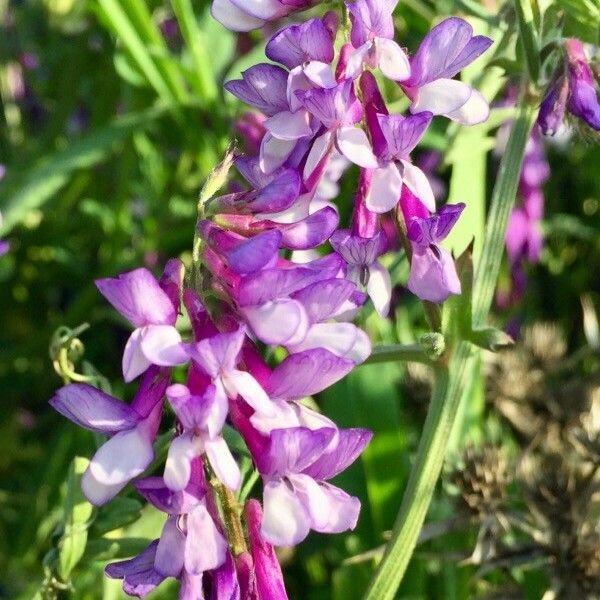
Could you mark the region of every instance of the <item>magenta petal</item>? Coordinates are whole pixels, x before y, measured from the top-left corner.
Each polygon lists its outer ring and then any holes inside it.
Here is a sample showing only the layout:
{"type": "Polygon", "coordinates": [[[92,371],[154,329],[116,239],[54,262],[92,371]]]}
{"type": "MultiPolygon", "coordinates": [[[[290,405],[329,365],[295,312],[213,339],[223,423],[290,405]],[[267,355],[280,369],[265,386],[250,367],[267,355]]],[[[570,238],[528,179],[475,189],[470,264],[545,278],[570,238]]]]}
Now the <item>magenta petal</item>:
{"type": "Polygon", "coordinates": [[[344,126],[355,125],[362,117],[362,107],[355,94],[353,80],[346,79],[333,88],[316,88],[303,91],[297,91],[296,95],[304,107],[320,121],[327,129],[334,129],[344,126]]]}
{"type": "Polygon", "coordinates": [[[291,69],[309,61],[318,61],[330,64],[334,58],[333,38],[331,32],[320,18],[313,18],[301,24],[287,26],[275,34],[266,45],[265,51],[267,58],[280,63],[291,69]]]}
{"type": "Polygon", "coordinates": [[[275,176],[271,182],[258,191],[254,199],[246,205],[253,213],[263,213],[280,212],[289,208],[298,197],[301,183],[301,178],[297,171],[290,169],[283,169],[280,173],[275,176]]]}
{"type": "Polygon", "coordinates": [[[261,506],[257,500],[251,499],[246,504],[245,510],[251,554],[253,558],[257,590],[259,598],[267,600],[288,600],[280,565],[273,547],[263,539],[260,531],[263,518],[261,506]]]}
{"type": "Polygon", "coordinates": [[[146,596],[166,578],[155,571],[154,566],[155,555],[159,540],[153,540],[148,547],[137,556],[131,559],[114,563],[108,564],[105,569],[106,575],[114,579],[123,579],[123,590],[129,595],[142,598],[146,596]]]}
{"type": "Polygon", "coordinates": [[[356,460],[370,441],[373,435],[371,431],[364,429],[355,428],[351,429],[342,429],[338,430],[337,441],[333,449],[329,448],[326,452],[319,456],[316,460],[302,471],[316,480],[326,480],[334,477],[343,471],[356,460]]]}
{"type": "Polygon", "coordinates": [[[114,434],[120,431],[133,428],[141,418],[130,406],[87,384],[70,384],[58,390],[55,395],[49,402],[52,407],[64,416],[80,426],[92,431],[105,434],[114,434]]]}
{"type": "Polygon", "coordinates": [[[465,203],[459,203],[454,205],[446,205],[440,208],[437,213],[425,219],[415,218],[409,221],[407,229],[408,231],[408,236],[411,241],[424,247],[437,243],[445,239],[457,221],[465,207],[465,203]]]}
{"type": "MultiPolygon", "coordinates": [[[[248,586],[244,587],[242,582],[254,575],[251,572],[251,563],[245,570],[243,565],[244,557],[250,558],[249,554],[246,552],[236,557],[236,563],[234,563],[231,553],[228,551],[225,562],[211,573],[213,583],[210,600],[258,600],[255,596],[251,595],[254,591],[253,588],[248,586]],[[247,591],[248,595],[244,595],[247,591]]],[[[203,600],[197,596],[188,600],[203,600]]]]}
{"type": "Polygon", "coordinates": [[[162,290],[154,276],[145,267],[122,274],[117,278],[100,279],[95,282],[98,289],[117,310],[137,328],[149,324],[173,324],[176,319],[176,311],[167,294],[162,290]]]}
{"type": "Polygon", "coordinates": [[[170,381],[170,370],[155,366],[151,366],[144,374],[140,381],[138,389],[132,401],[131,406],[134,410],[144,418],[149,416],[156,408],[159,403],[163,400],[166,389],[170,381]]]}
{"type": "Polygon", "coordinates": [[[183,263],[178,259],[170,259],[166,264],[162,275],[159,281],[159,284],[161,288],[169,298],[173,306],[178,310],[180,302],[180,298],[185,270],[183,263]]]}
{"type": "Polygon", "coordinates": [[[338,381],[350,372],[355,365],[353,361],[338,357],[329,351],[321,349],[311,349],[289,356],[274,369],[268,381],[266,391],[272,399],[282,399],[291,400],[298,399],[318,393],[338,381]]]}

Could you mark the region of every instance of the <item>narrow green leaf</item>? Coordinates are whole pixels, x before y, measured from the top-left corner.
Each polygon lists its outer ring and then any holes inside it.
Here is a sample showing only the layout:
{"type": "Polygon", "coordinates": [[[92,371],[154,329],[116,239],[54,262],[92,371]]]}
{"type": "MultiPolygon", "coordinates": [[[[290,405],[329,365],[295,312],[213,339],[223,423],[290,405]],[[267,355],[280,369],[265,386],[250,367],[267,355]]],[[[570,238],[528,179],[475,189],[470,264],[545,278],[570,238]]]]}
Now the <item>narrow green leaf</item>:
{"type": "Polygon", "coordinates": [[[0,228],[0,235],[5,235],[21,222],[29,211],[39,208],[50,199],[68,182],[74,171],[92,166],[104,160],[117,144],[121,142],[137,129],[145,127],[165,112],[165,108],[155,108],[142,112],[116,118],[111,124],[74,143],[65,149],[44,159],[25,174],[21,182],[8,181],[0,183],[0,204],[4,220],[0,228]],[[12,194],[9,190],[16,190],[12,194]]]}
{"type": "Polygon", "coordinates": [[[526,62],[531,81],[536,85],[538,81],[540,72],[540,48],[534,20],[534,14],[532,6],[532,0],[514,0],[515,8],[517,14],[520,36],[525,54],[526,62]]]}
{"type": "Polygon", "coordinates": [[[480,260],[476,269],[473,297],[473,327],[483,326],[492,303],[503,252],[507,223],[515,201],[525,149],[534,120],[535,110],[527,104],[522,104],[512,127],[508,142],[501,161],[498,176],[493,190],[489,213],[485,230],[485,243],[480,260]]]}
{"type": "Polygon", "coordinates": [[[94,536],[99,536],[130,524],[137,520],[140,517],[142,505],[139,501],[133,498],[119,497],[114,498],[107,506],[101,508],[95,521],[92,528],[92,532],[94,536]]]}
{"type": "Polygon", "coordinates": [[[182,35],[193,59],[196,77],[191,80],[195,83],[194,90],[200,99],[206,102],[212,103],[218,98],[218,90],[205,37],[199,26],[190,0],[171,0],[172,7],[181,29],[182,35]]]}

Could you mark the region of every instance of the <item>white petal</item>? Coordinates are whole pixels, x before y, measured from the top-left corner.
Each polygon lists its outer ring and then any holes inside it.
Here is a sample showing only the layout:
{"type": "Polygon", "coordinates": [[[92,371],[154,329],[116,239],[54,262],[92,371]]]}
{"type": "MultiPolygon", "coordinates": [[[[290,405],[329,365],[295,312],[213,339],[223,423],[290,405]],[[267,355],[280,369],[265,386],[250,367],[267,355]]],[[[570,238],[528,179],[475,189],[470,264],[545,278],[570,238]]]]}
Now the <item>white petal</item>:
{"type": "Polygon", "coordinates": [[[416,113],[425,111],[429,111],[436,115],[443,115],[458,109],[468,100],[471,94],[471,87],[460,81],[452,79],[438,79],[420,87],[416,98],[413,102],[410,108],[412,113],[416,113]]]}
{"type": "Polygon", "coordinates": [[[181,491],[186,487],[189,481],[191,473],[191,460],[200,453],[201,449],[197,440],[193,438],[191,434],[185,433],[173,439],[170,445],[164,471],[164,481],[166,486],[173,491],[181,491]]]}
{"type": "Polygon", "coordinates": [[[284,140],[278,139],[269,133],[266,133],[261,143],[259,161],[260,168],[264,173],[268,174],[274,171],[282,165],[287,159],[296,145],[296,140],[284,140]]]}
{"type": "Polygon", "coordinates": [[[87,500],[96,506],[102,506],[113,498],[127,485],[128,481],[112,485],[108,485],[97,480],[88,468],[82,477],[81,484],[82,491],[87,500]]]}
{"type": "Polygon", "coordinates": [[[200,503],[187,517],[187,531],[185,547],[185,570],[189,573],[197,575],[205,571],[215,569],[223,564],[226,560],[228,544],[217,528],[204,503],[200,503]]]}
{"type": "Polygon", "coordinates": [[[140,341],[140,347],[145,357],[153,364],[160,366],[173,366],[188,363],[189,357],[185,350],[182,339],[175,327],[168,325],[150,325],[143,328],[140,341]]]}
{"type": "Polygon", "coordinates": [[[331,152],[332,148],[333,136],[332,132],[328,131],[314,140],[313,144],[307,158],[304,169],[303,175],[304,181],[308,180],[324,158],[331,152]]]}
{"type": "Polygon", "coordinates": [[[464,125],[474,125],[484,122],[488,119],[490,111],[489,104],[483,96],[478,90],[473,89],[470,98],[458,109],[454,111],[446,113],[445,116],[451,119],[459,122],[464,125]]]}
{"type": "Polygon", "coordinates": [[[410,64],[405,53],[395,41],[383,38],[377,38],[375,42],[378,62],[378,65],[382,73],[388,78],[394,81],[404,81],[410,77],[410,64]]]}
{"type": "Polygon", "coordinates": [[[141,348],[141,341],[143,328],[138,328],[133,331],[126,344],[122,360],[122,367],[124,380],[128,383],[147,370],[151,366],[151,362],[144,355],[141,348]]]}
{"type": "Polygon", "coordinates": [[[268,131],[276,138],[280,140],[296,140],[311,135],[312,131],[309,124],[310,118],[308,111],[302,109],[293,113],[289,111],[283,111],[267,119],[263,124],[268,131]]]}
{"type": "Polygon", "coordinates": [[[366,134],[362,129],[355,127],[342,127],[337,132],[336,139],[338,150],[352,162],[364,168],[375,168],[379,165],[377,159],[373,153],[370,143],[366,134]]]}
{"type": "Polygon", "coordinates": [[[331,519],[330,514],[331,508],[328,501],[328,497],[314,479],[307,475],[301,474],[289,475],[289,479],[292,484],[297,495],[309,513],[311,521],[311,528],[322,529],[331,519]]]}
{"type": "Polygon", "coordinates": [[[299,344],[288,348],[293,353],[316,348],[323,348],[341,357],[350,359],[358,363],[362,362],[370,355],[371,347],[368,336],[352,323],[344,323],[332,322],[330,323],[318,323],[311,326],[304,340],[299,344]]]}
{"type": "Polygon", "coordinates": [[[375,308],[381,317],[386,317],[389,311],[392,287],[390,275],[387,269],[377,262],[370,266],[369,271],[369,279],[367,287],[367,292],[373,302],[375,308]]]}
{"type": "Polygon", "coordinates": [[[435,212],[436,208],[435,199],[431,185],[428,179],[423,171],[411,163],[407,161],[402,160],[403,170],[403,182],[411,191],[425,206],[430,212],[435,212]]]}
{"type": "Polygon", "coordinates": [[[240,9],[229,0],[213,0],[211,8],[211,13],[214,18],[227,28],[233,31],[238,31],[242,32],[249,31],[256,29],[264,25],[265,21],[252,16],[240,9]]]}
{"type": "Polygon", "coordinates": [[[297,411],[294,408],[293,403],[285,401],[273,401],[275,408],[274,414],[269,416],[256,412],[249,418],[255,429],[268,436],[273,429],[281,429],[295,427],[299,427],[303,425],[299,419],[297,411]]]}
{"type": "Polygon", "coordinates": [[[261,530],[262,537],[269,543],[280,546],[290,546],[301,542],[306,536],[310,529],[310,517],[306,509],[287,484],[282,480],[268,481],[264,488],[263,500],[264,512],[261,530]]]}
{"type": "Polygon", "coordinates": [[[156,551],[154,562],[154,566],[157,572],[166,577],[177,577],[180,573],[184,565],[185,534],[177,527],[177,517],[169,517],[165,523],[159,541],[156,551]]]}
{"type": "Polygon", "coordinates": [[[143,472],[153,459],[154,453],[151,439],[142,426],[118,433],[99,448],[90,463],[89,468],[95,479],[100,482],[109,485],[114,485],[129,481],[143,472]]]}
{"type": "Polygon", "coordinates": [[[269,397],[257,381],[250,373],[244,371],[234,370],[224,374],[225,389],[235,392],[234,397],[238,394],[256,411],[264,414],[270,416],[275,414],[275,408],[269,397]]]}
{"type": "Polygon", "coordinates": [[[319,87],[324,88],[334,88],[337,84],[334,73],[330,65],[319,61],[310,61],[302,66],[302,70],[303,72],[310,82],[319,87]]]}
{"type": "Polygon", "coordinates": [[[259,19],[270,20],[280,17],[286,13],[286,7],[276,0],[233,0],[233,3],[249,13],[250,15],[259,19]]]}
{"type": "Polygon", "coordinates": [[[239,489],[241,481],[241,474],[239,468],[224,439],[219,437],[212,440],[205,438],[204,443],[205,451],[212,468],[220,481],[227,487],[234,491],[239,489]]]}
{"type": "Polygon", "coordinates": [[[299,344],[305,336],[309,325],[309,321],[306,311],[300,302],[290,299],[283,299],[275,301],[270,301],[262,305],[254,307],[245,307],[241,309],[256,336],[264,342],[273,345],[299,344]]]}
{"type": "Polygon", "coordinates": [[[400,173],[395,163],[391,162],[385,166],[380,168],[374,169],[369,190],[365,200],[367,208],[372,211],[379,214],[387,212],[393,209],[398,204],[403,181],[400,173]]]}
{"type": "Polygon", "coordinates": [[[373,46],[373,41],[367,41],[366,43],[353,51],[348,60],[345,69],[345,77],[355,79],[363,72],[363,64],[367,55],[373,46]]]}

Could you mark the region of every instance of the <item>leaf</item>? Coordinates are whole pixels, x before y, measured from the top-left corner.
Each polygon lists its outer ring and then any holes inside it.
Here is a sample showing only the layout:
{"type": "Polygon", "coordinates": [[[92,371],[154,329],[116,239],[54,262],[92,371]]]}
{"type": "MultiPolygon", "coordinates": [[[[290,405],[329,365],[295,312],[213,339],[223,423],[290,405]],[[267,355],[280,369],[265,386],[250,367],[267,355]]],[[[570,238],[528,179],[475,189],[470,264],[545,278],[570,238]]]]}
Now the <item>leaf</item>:
{"type": "Polygon", "coordinates": [[[78,563],[83,555],[86,547],[89,522],[93,512],[93,506],[86,500],[81,491],[81,478],[89,463],[87,459],[80,457],[76,457],[71,464],[68,475],[62,536],[58,544],[59,557],[58,562],[58,573],[63,581],[69,581],[70,575],[73,569],[78,563]]]}
{"type": "Polygon", "coordinates": [[[99,510],[98,515],[93,525],[92,530],[94,536],[100,536],[106,533],[133,523],[140,517],[142,506],[141,502],[133,498],[122,497],[118,496],[112,500],[109,504],[99,510]]]}
{"type": "Polygon", "coordinates": [[[147,547],[151,540],[144,538],[133,537],[129,538],[111,539],[103,537],[102,538],[91,540],[86,548],[85,557],[86,561],[103,561],[126,558],[133,556],[139,553],[147,547]]]}
{"type": "Polygon", "coordinates": [[[104,160],[117,144],[121,143],[135,130],[147,126],[165,112],[165,108],[153,108],[145,111],[116,118],[111,124],[74,143],[65,149],[42,160],[23,176],[22,181],[0,184],[0,196],[2,207],[3,221],[0,227],[0,236],[4,236],[23,220],[29,211],[40,208],[45,202],[49,200],[65,185],[76,170],[89,168],[104,160]],[[17,188],[14,193],[8,196],[8,189],[17,188]]]}
{"type": "Polygon", "coordinates": [[[537,30],[535,25],[534,12],[532,6],[532,0],[514,0],[515,8],[520,32],[519,41],[522,43],[525,54],[526,62],[531,81],[534,83],[538,82],[540,71],[540,47],[537,30]]]}

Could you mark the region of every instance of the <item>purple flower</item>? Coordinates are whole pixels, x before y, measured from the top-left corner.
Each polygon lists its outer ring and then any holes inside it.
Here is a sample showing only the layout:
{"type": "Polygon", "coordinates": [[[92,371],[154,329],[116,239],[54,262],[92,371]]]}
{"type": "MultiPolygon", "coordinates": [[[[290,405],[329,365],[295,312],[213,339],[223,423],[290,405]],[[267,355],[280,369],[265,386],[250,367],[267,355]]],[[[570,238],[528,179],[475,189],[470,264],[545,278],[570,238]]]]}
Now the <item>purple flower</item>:
{"type": "Polygon", "coordinates": [[[323,19],[313,18],[301,24],[287,26],[274,35],[266,45],[265,53],[268,58],[284,65],[289,69],[293,69],[305,63],[313,61],[330,64],[334,58],[334,48],[333,43],[336,32],[331,30],[323,19]]]}
{"type": "Polygon", "coordinates": [[[318,2],[318,0],[212,0],[211,13],[214,18],[230,30],[241,32],[259,28],[269,21],[275,20],[299,10],[303,10],[318,2]]]}
{"type": "Polygon", "coordinates": [[[154,457],[153,442],[159,427],[162,410],[162,399],[169,380],[168,375],[154,366],[146,372],[141,382],[140,388],[130,406],[87,384],[70,384],[60,389],[50,401],[51,406],[60,413],[80,426],[95,432],[111,436],[109,440],[100,447],[92,459],[82,479],[82,491],[88,500],[98,506],[103,505],[115,496],[130,480],[139,475],[149,466],[154,457]]]}
{"type": "MultiPolygon", "coordinates": [[[[110,278],[97,280],[96,285],[105,297],[135,328],[126,345],[123,357],[123,374],[126,382],[131,381],[145,371],[150,365],[171,366],[185,363],[188,359],[183,346],[181,336],[175,327],[178,306],[161,287],[155,278],[147,269],[142,268],[125,273],[114,279],[110,278]]],[[[179,260],[167,267],[179,272],[179,286],[183,275],[183,267],[179,260]]]]}
{"type": "Polygon", "coordinates": [[[366,288],[367,292],[379,314],[384,317],[388,314],[391,297],[391,279],[387,270],[378,260],[379,256],[386,251],[387,241],[384,231],[380,230],[371,238],[365,238],[352,234],[350,230],[339,230],[331,237],[330,242],[335,250],[342,256],[348,265],[347,278],[351,281],[366,288]]]}
{"type": "Polygon", "coordinates": [[[481,94],[466,84],[453,78],[457,73],[487,50],[493,41],[485,36],[473,36],[472,26],[460,18],[452,17],[443,21],[432,29],[423,40],[416,53],[411,60],[411,76],[400,84],[412,102],[410,109],[412,113],[427,111],[437,115],[442,115],[466,125],[472,125],[485,121],[489,114],[489,106],[481,94]]]}
{"type": "MultiPolygon", "coordinates": [[[[0,240],[0,256],[2,256],[6,254],[10,249],[10,244],[8,241],[4,240],[0,240]]],[[[2,179],[3,173],[2,169],[4,168],[3,165],[0,165],[0,179],[2,179]]],[[[2,228],[3,220],[2,213],[0,213],[0,229],[2,228]]]]}
{"type": "Polygon", "coordinates": [[[261,529],[263,518],[262,510],[258,501],[251,499],[246,503],[245,510],[250,548],[253,561],[258,598],[272,600],[288,600],[280,565],[274,550],[272,546],[264,540],[261,534],[261,529]]]}
{"type": "Polygon", "coordinates": [[[297,91],[296,95],[305,108],[328,130],[315,139],[304,168],[304,176],[305,180],[309,178],[326,157],[330,155],[334,147],[350,161],[363,167],[373,168],[377,166],[377,162],[366,134],[363,130],[354,126],[363,117],[363,109],[355,94],[353,80],[346,79],[333,88],[325,89],[315,89],[304,91],[297,91]]]}
{"type": "Polygon", "coordinates": [[[347,77],[356,78],[362,71],[363,63],[372,68],[379,68],[386,77],[395,81],[406,81],[410,75],[410,63],[405,53],[393,39],[394,35],[393,12],[398,0],[357,0],[347,5],[352,23],[351,40],[355,49],[348,59],[345,71],[347,77]]]}
{"type": "Polygon", "coordinates": [[[570,38],[565,41],[566,67],[560,66],[562,72],[554,80],[541,104],[538,119],[538,123],[543,134],[552,136],[557,132],[563,120],[566,110],[583,121],[596,131],[600,131],[600,106],[593,76],[582,42],[575,38],[570,38]]]}
{"type": "Polygon", "coordinates": [[[262,537],[271,544],[288,546],[301,542],[311,529],[322,532],[335,533],[355,528],[361,504],[358,499],[347,494],[327,481],[349,466],[362,451],[372,437],[369,431],[359,429],[339,430],[328,428],[313,430],[300,427],[273,430],[269,437],[268,452],[260,467],[264,482],[263,500],[264,504],[264,516],[261,529],[262,537]]]}
{"type": "Polygon", "coordinates": [[[141,553],[137,556],[131,559],[107,565],[105,572],[107,576],[116,579],[123,579],[123,591],[131,596],[143,598],[155,589],[166,577],[155,570],[154,564],[159,540],[157,539],[150,543],[148,547],[141,553]]]}
{"type": "Polygon", "coordinates": [[[432,112],[422,112],[405,118],[399,115],[377,114],[378,129],[374,135],[381,135],[383,139],[379,146],[379,166],[372,172],[368,194],[365,199],[366,207],[376,213],[382,213],[387,212],[396,206],[399,200],[403,185],[409,188],[411,192],[421,200],[430,211],[435,210],[435,200],[432,188],[425,174],[409,160],[409,154],[423,136],[433,117],[432,112]]]}
{"type": "Polygon", "coordinates": [[[461,293],[461,286],[451,254],[438,243],[445,239],[456,222],[465,206],[461,203],[454,205],[447,205],[440,208],[437,214],[425,217],[428,213],[418,200],[413,197],[411,203],[410,194],[404,194],[401,203],[407,228],[407,234],[412,246],[412,256],[410,273],[407,288],[421,299],[437,303],[443,302],[449,295],[461,293]]]}

